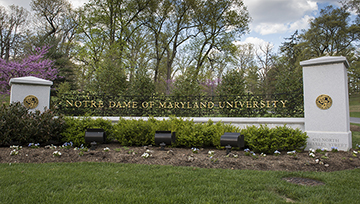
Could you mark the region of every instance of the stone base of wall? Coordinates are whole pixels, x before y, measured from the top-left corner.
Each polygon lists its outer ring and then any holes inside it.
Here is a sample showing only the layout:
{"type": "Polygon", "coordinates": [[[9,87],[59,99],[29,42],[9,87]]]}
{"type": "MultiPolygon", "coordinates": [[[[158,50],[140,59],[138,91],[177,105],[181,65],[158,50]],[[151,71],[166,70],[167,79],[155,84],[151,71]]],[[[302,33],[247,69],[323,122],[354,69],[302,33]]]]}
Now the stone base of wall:
{"type": "Polygon", "coordinates": [[[347,132],[327,132],[311,131],[307,131],[307,134],[309,137],[306,148],[306,150],[312,149],[325,148],[329,151],[333,147],[337,147],[339,151],[340,150],[343,151],[347,151],[353,147],[351,147],[352,141],[352,135],[351,131],[347,132]]]}

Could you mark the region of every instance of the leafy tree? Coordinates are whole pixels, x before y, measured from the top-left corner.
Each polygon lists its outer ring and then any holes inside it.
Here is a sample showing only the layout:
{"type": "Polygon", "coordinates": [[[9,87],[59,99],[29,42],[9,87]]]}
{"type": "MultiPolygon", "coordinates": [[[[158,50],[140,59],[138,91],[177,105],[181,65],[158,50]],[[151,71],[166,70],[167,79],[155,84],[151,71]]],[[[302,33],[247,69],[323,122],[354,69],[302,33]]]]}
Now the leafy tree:
{"type": "Polygon", "coordinates": [[[230,95],[236,95],[236,96],[245,94],[245,85],[244,72],[241,70],[234,69],[229,71],[223,76],[223,78],[220,84],[217,88],[217,91],[219,95],[225,95],[223,96],[230,95]]]}
{"type": "Polygon", "coordinates": [[[271,84],[275,77],[271,77],[271,70],[274,66],[274,55],[272,51],[273,47],[270,43],[266,43],[265,45],[259,46],[259,50],[260,51],[256,52],[256,57],[259,64],[259,77],[260,81],[259,82],[262,93],[263,94],[268,94],[266,95],[272,94],[273,88],[271,84]]]}
{"type": "Polygon", "coordinates": [[[275,65],[274,70],[276,73],[276,82],[275,87],[276,93],[297,93],[302,91],[303,87],[302,72],[302,68],[299,62],[303,60],[303,54],[300,46],[299,45],[300,41],[300,37],[297,30],[292,36],[285,39],[289,41],[284,42],[280,48],[280,53],[281,51],[282,56],[275,59],[275,65]]]}
{"type": "Polygon", "coordinates": [[[194,68],[192,67],[190,67],[185,73],[179,76],[177,76],[173,84],[173,89],[171,93],[173,95],[178,97],[185,96],[196,96],[200,94],[201,94],[201,89],[200,82],[193,77],[192,72],[194,68]]]}
{"type": "Polygon", "coordinates": [[[57,78],[57,73],[58,73],[57,69],[53,68],[53,61],[45,58],[46,53],[48,52],[48,48],[44,47],[40,48],[35,48],[32,54],[18,61],[11,61],[7,62],[5,59],[0,59],[0,94],[8,94],[10,90],[9,82],[11,78],[21,77],[28,76],[33,76],[49,80],[53,80],[57,78]]]}
{"type": "Polygon", "coordinates": [[[3,6],[0,6],[0,58],[7,61],[11,58],[16,58],[20,54],[22,48],[21,44],[24,39],[24,34],[26,31],[25,27],[27,26],[27,18],[29,14],[27,10],[22,7],[11,5],[8,12],[6,10],[3,6]]]}
{"type": "Polygon", "coordinates": [[[360,14],[360,0],[347,0],[340,2],[346,7],[344,8],[348,8],[355,11],[359,16],[360,14]]]}
{"type": "Polygon", "coordinates": [[[126,61],[129,52],[128,48],[131,39],[142,25],[141,20],[150,6],[153,0],[139,0],[135,1],[125,0],[93,0],[85,6],[82,12],[79,29],[79,39],[82,44],[79,47],[78,60],[83,63],[81,73],[86,80],[83,84],[89,84],[91,88],[101,92],[116,93],[117,85],[121,85],[120,90],[124,87],[124,81],[127,77],[126,68],[132,66],[127,66],[126,61]]]}
{"type": "Polygon", "coordinates": [[[354,52],[353,42],[359,39],[360,29],[360,24],[351,24],[349,19],[350,13],[344,8],[338,8],[334,9],[331,5],[320,11],[320,16],[314,19],[310,24],[310,28],[305,32],[301,35],[301,39],[302,43],[300,45],[304,51],[304,55],[306,59],[328,55],[331,56],[352,56],[353,50],[354,52]]]}
{"type": "Polygon", "coordinates": [[[350,94],[355,93],[359,93],[360,91],[360,57],[358,53],[356,57],[354,57],[354,60],[349,63],[351,64],[350,67],[348,68],[349,86],[349,92],[350,94]]]}
{"type": "MultiPolygon", "coordinates": [[[[350,63],[349,74],[349,82],[350,94],[357,87],[358,75],[356,74],[360,68],[357,63],[351,63],[357,61],[358,58],[354,44],[359,41],[360,31],[360,21],[359,16],[355,22],[350,22],[350,13],[347,6],[339,8],[333,8],[331,5],[320,11],[320,16],[314,19],[310,24],[310,29],[299,35],[300,42],[296,46],[296,52],[301,49],[301,54],[299,55],[299,59],[304,60],[324,56],[345,56],[350,63]]],[[[349,1],[353,3],[357,1],[349,1]]]]}
{"type": "Polygon", "coordinates": [[[196,29],[199,33],[199,36],[192,42],[199,48],[194,50],[195,69],[194,76],[195,78],[199,74],[211,51],[215,49],[224,52],[232,52],[236,50],[232,42],[236,40],[248,30],[248,25],[250,18],[245,6],[242,1],[236,0],[221,0],[217,1],[202,1],[198,3],[194,9],[195,12],[194,19],[196,25],[196,29]]]}
{"type": "Polygon", "coordinates": [[[142,30],[138,29],[135,34],[129,38],[128,51],[126,57],[126,67],[128,74],[128,80],[131,85],[134,81],[135,76],[139,71],[140,70],[145,70],[140,73],[146,72],[149,76],[151,79],[152,74],[151,65],[152,55],[153,53],[151,49],[152,49],[150,41],[151,41],[149,37],[148,38],[148,33],[146,33],[142,30]]]}
{"type": "MultiPolygon", "coordinates": [[[[187,73],[186,78],[190,77],[190,73],[196,78],[190,81],[202,81],[202,74],[208,75],[205,67],[214,65],[211,57],[209,58],[210,53],[218,50],[226,55],[229,51],[233,51],[234,47],[231,42],[246,31],[249,18],[248,14],[241,1],[235,0],[207,1],[189,0],[175,0],[177,1],[161,0],[153,12],[146,23],[153,37],[155,66],[154,67],[154,81],[156,82],[163,76],[165,82],[171,80],[174,72],[180,67],[174,64],[175,61],[185,62],[179,58],[179,50],[184,50],[192,56],[192,66],[196,68],[187,73]]],[[[221,74],[225,64],[218,64],[219,72],[221,74]]],[[[214,71],[214,66],[208,69],[214,71]]],[[[167,86],[167,93],[169,90],[169,86],[167,86]]],[[[184,57],[187,59],[189,55],[184,57]]]]}
{"type": "Polygon", "coordinates": [[[32,0],[31,5],[32,9],[37,13],[37,15],[45,19],[48,24],[47,23],[46,30],[46,35],[44,36],[45,40],[48,36],[54,35],[59,31],[61,22],[62,22],[62,15],[70,6],[69,2],[66,0],[32,0]]]}
{"type": "Polygon", "coordinates": [[[255,54],[255,49],[253,44],[249,43],[250,44],[238,45],[237,44],[237,49],[233,56],[233,60],[231,61],[231,65],[232,65],[238,69],[242,70],[244,72],[245,86],[246,92],[256,94],[258,94],[260,82],[259,84],[259,75],[258,68],[256,63],[255,54]]]}
{"type": "MultiPolygon", "coordinates": [[[[154,82],[158,82],[162,75],[165,82],[170,81],[174,71],[173,64],[177,56],[179,49],[190,39],[198,34],[192,30],[195,26],[192,20],[194,11],[193,10],[192,5],[198,2],[194,0],[161,0],[151,13],[145,24],[152,34],[152,41],[154,45],[154,57],[155,61],[154,70],[154,82]]],[[[169,92],[170,87],[166,83],[166,92],[169,92]]]]}
{"type": "Polygon", "coordinates": [[[34,45],[38,47],[40,46],[47,45],[51,47],[46,56],[54,61],[54,66],[57,68],[59,77],[54,81],[54,87],[58,87],[60,83],[66,83],[70,85],[71,89],[75,89],[76,87],[75,71],[78,67],[71,61],[73,49],[75,44],[76,30],[79,24],[79,13],[71,8],[71,4],[66,0],[32,0],[31,5],[32,8],[40,19],[46,22],[45,24],[41,24],[38,31],[37,36],[33,37],[30,47],[34,45]]]}
{"type": "Polygon", "coordinates": [[[154,83],[147,73],[147,70],[145,69],[138,69],[137,71],[136,69],[134,80],[128,92],[129,95],[142,96],[148,97],[155,93],[155,87],[154,83]]]}

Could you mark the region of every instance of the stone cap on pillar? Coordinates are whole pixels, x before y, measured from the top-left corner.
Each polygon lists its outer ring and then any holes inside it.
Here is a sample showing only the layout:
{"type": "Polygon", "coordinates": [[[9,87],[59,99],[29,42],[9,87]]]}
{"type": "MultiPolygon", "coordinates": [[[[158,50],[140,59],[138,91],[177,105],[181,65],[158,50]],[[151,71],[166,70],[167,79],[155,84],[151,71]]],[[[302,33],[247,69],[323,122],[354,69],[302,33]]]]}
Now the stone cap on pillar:
{"type": "Polygon", "coordinates": [[[311,66],[320,65],[329,64],[340,63],[344,63],[345,67],[348,68],[349,68],[349,64],[346,58],[347,57],[339,56],[326,56],[318,58],[302,61],[300,63],[301,66],[311,66]]]}
{"type": "Polygon", "coordinates": [[[27,76],[25,77],[11,78],[9,82],[10,87],[13,84],[19,84],[36,85],[49,86],[53,85],[53,82],[48,80],[43,79],[32,76],[27,76]]]}

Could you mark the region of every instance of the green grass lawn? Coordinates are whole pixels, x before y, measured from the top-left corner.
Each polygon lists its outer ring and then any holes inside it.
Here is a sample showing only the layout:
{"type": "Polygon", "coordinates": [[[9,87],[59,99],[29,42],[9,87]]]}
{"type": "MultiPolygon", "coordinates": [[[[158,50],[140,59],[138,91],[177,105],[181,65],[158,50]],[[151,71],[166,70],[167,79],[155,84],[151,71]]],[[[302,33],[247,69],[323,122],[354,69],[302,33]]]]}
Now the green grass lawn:
{"type": "Polygon", "coordinates": [[[349,105],[350,113],[350,117],[356,117],[360,118],[360,94],[354,94],[349,97],[349,105]]]}
{"type": "Polygon", "coordinates": [[[356,144],[360,144],[360,132],[352,132],[352,141],[353,145],[352,143],[352,148],[355,149],[356,144]]]}
{"type": "MultiPolygon", "coordinates": [[[[356,144],[360,144],[360,132],[354,131],[352,133],[352,148],[355,149],[356,144]]],[[[355,125],[360,126],[360,124],[355,124],[351,123],[351,125],[355,125]]]]}
{"type": "MultiPolygon", "coordinates": [[[[0,203],[142,203],[197,203],[287,203],[291,201],[298,203],[358,203],[360,199],[360,169],[332,172],[301,172],[234,170],[226,169],[204,169],[189,167],[182,167],[113,163],[70,163],[22,164],[0,164],[0,203]],[[283,181],[283,177],[302,177],[314,179],[324,182],[323,186],[301,186],[283,181]]],[[[352,132],[353,147],[360,142],[360,132],[352,132]]],[[[360,106],[360,95],[358,99],[351,98],[350,106],[360,106]]]]}
{"type": "Polygon", "coordinates": [[[0,164],[0,203],[7,203],[198,203],[286,203],[286,198],[302,203],[355,203],[360,200],[360,169],[328,173],[322,172],[297,172],[263,171],[217,169],[202,169],[190,167],[182,167],[111,163],[49,163],[45,164],[0,164]],[[319,180],[326,184],[321,186],[302,186],[286,182],[282,177],[304,177],[319,180]]]}

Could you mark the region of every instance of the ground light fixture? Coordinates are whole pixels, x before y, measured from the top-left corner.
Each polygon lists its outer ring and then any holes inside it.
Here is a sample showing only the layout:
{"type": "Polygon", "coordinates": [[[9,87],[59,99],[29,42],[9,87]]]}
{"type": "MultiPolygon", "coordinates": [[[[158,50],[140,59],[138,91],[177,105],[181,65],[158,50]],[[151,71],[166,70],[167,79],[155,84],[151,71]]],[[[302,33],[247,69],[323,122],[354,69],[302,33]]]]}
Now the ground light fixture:
{"type": "Polygon", "coordinates": [[[106,140],[106,134],[104,130],[102,129],[87,129],[85,133],[85,142],[91,144],[91,146],[90,150],[95,150],[97,143],[104,143],[106,140]]]}
{"type": "Polygon", "coordinates": [[[161,146],[161,150],[164,150],[166,145],[170,145],[176,141],[175,132],[167,131],[156,131],[155,134],[155,144],[161,146]]]}
{"type": "Polygon", "coordinates": [[[226,155],[227,155],[231,152],[231,148],[233,147],[237,147],[242,148],[244,147],[244,135],[239,134],[241,133],[226,132],[221,136],[220,140],[220,144],[221,146],[225,146],[226,150],[226,155]]]}

